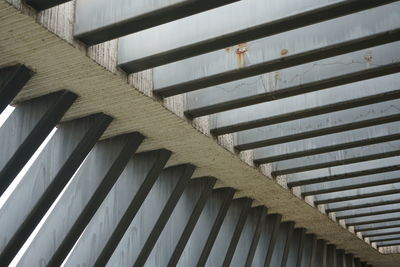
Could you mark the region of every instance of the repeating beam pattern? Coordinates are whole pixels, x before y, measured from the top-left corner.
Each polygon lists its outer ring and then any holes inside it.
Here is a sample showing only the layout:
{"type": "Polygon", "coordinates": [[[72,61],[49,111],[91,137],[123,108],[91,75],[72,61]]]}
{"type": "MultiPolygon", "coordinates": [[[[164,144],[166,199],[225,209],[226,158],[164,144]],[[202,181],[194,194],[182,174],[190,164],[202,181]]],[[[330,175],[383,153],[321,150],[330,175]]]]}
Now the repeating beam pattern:
{"type": "MultiPolygon", "coordinates": [[[[236,150],[254,150],[254,164],[271,164],[272,176],[284,176],[289,188],[300,187],[302,195],[312,197],[315,205],[324,205],[325,210],[368,238],[369,230],[384,235],[386,230],[398,226],[400,151],[399,134],[400,106],[399,75],[400,5],[399,1],[349,0],[296,0],[288,4],[281,1],[235,0],[213,1],[203,0],[110,1],[76,0],[75,37],[90,46],[119,37],[118,66],[129,74],[153,67],[154,94],[163,98],[183,94],[186,115],[191,118],[209,115],[210,132],[215,136],[232,134],[236,150]]],[[[168,261],[168,266],[196,264],[200,266],[227,266],[235,262],[259,266],[284,266],[289,263],[304,266],[363,266],[359,260],[311,234],[306,234],[290,222],[282,222],[279,213],[265,216],[265,212],[251,207],[250,199],[233,199],[234,190],[230,188],[213,190],[214,178],[202,177],[197,181],[189,179],[195,167],[187,163],[163,169],[171,153],[162,149],[136,155],[135,151],[144,139],[140,134],[131,134],[133,148],[125,155],[124,148],[112,145],[116,158],[109,158],[96,183],[92,184],[80,207],[74,207],[68,226],[57,234],[57,242],[43,251],[50,265],[120,265],[149,266],[168,261]],[[127,181],[124,174],[132,162],[136,166],[146,165],[147,169],[135,174],[135,182],[127,181]],[[184,197],[192,200],[183,211],[177,211],[184,197]],[[103,225],[110,209],[118,211],[103,225]],[[173,238],[165,231],[183,231],[173,238]],[[175,244],[161,253],[161,247],[171,243],[175,244]],[[155,210],[152,214],[144,213],[150,206],[155,210]]],[[[0,217],[0,222],[7,230],[2,238],[0,259],[6,263],[10,262],[61,192],[70,198],[81,193],[62,189],[87,178],[82,174],[92,158],[106,159],[101,154],[93,152],[105,142],[118,143],[119,138],[97,142],[112,119],[101,113],[61,124],[56,134],[26,176],[39,177],[34,171],[44,164],[42,171],[45,175],[37,189],[25,176],[0,212],[19,211],[7,219],[0,217]],[[46,158],[59,151],[61,142],[68,145],[48,168],[46,158]],[[16,195],[33,191],[23,204],[16,195]],[[82,168],[74,175],[82,161],[82,168]]],[[[52,96],[58,105],[36,105],[45,98],[21,104],[17,111],[0,131],[0,136],[10,136],[14,124],[25,125],[0,157],[1,194],[9,186],[25,163],[77,97],[71,93],[61,92],[52,96]],[[20,112],[28,114],[30,122],[25,124],[20,112]],[[30,105],[38,106],[38,114],[30,112],[30,105]]],[[[0,110],[4,108],[22,88],[32,74],[25,66],[17,65],[0,69],[0,110]]],[[[379,247],[400,245],[400,239],[392,235],[373,241],[379,247]]],[[[28,4],[40,11],[65,1],[46,2],[39,0],[28,0],[28,4]]],[[[26,264],[38,253],[27,249],[26,264]]],[[[42,231],[53,229],[56,221],[49,223],[42,231]]]]}
{"type": "MultiPolygon", "coordinates": [[[[311,255],[305,248],[306,237],[305,229],[295,228],[295,222],[284,222],[279,214],[268,214],[265,207],[252,207],[253,200],[248,198],[234,199],[235,190],[231,188],[213,189],[216,179],[211,177],[191,178],[196,166],[186,164],[165,167],[172,152],[163,149],[139,153],[135,152],[146,139],[141,133],[135,132],[100,140],[102,134],[113,119],[103,113],[60,123],[61,118],[78,96],[66,91],[20,102],[12,114],[0,129],[2,134],[13,133],[26,141],[4,142],[3,147],[8,151],[42,142],[23,136],[31,136],[41,122],[50,129],[58,124],[56,131],[22,179],[5,199],[4,205],[0,207],[0,243],[0,266],[7,266],[11,263],[24,266],[194,266],[298,266],[308,257],[313,267],[328,264],[327,242],[312,235],[313,249],[311,255]],[[31,120],[30,127],[21,127],[25,120],[31,120]]],[[[48,129],[42,135],[50,134],[48,129]]],[[[31,151],[37,150],[37,144],[31,151]]],[[[10,181],[17,179],[11,176],[10,181]]]]}

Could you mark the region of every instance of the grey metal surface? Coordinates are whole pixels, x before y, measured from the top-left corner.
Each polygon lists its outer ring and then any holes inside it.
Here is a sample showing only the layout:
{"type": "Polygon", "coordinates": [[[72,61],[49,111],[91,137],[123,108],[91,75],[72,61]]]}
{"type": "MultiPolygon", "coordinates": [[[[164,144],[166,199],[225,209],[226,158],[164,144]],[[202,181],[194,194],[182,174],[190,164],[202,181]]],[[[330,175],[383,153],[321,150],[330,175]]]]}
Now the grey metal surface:
{"type": "Polygon", "coordinates": [[[378,173],[380,173],[398,170],[400,169],[400,156],[394,157],[369,161],[332,167],[323,169],[302,172],[294,173],[288,175],[288,183],[292,186],[296,186],[306,184],[310,184],[320,182],[325,182],[342,179],[378,173]]]}
{"type": "Polygon", "coordinates": [[[186,100],[187,104],[185,113],[189,116],[196,117],[232,109],[275,100],[287,97],[325,89],[350,83],[385,75],[391,72],[397,72],[400,68],[398,53],[399,42],[392,43],[338,56],[272,72],[214,86],[191,92],[186,95],[186,100]]]}
{"type": "Polygon", "coordinates": [[[287,263],[286,262],[287,266],[300,266],[302,260],[304,243],[305,239],[305,234],[306,230],[303,228],[298,228],[294,230],[290,244],[287,263]]]}
{"type": "MultiPolygon", "coordinates": [[[[388,5],[317,24],[250,42],[239,47],[238,54],[236,47],[228,52],[224,49],[161,66],[154,69],[154,92],[162,96],[166,97],[207,87],[269,72],[347,53],[400,40],[398,27],[400,23],[399,6],[398,2],[388,5]],[[176,73],[176,75],[167,75],[170,73],[176,73]],[[381,20],[383,15],[385,19],[381,20]],[[295,38],[296,42],[292,42],[295,38]]],[[[120,58],[119,62],[121,67],[130,72],[129,66],[123,63],[127,61],[120,58]]]]}
{"type": "Polygon", "coordinates": [[[216,50],[294,29],[341,16],[390,2],[386,1],[379,3],[372,1],[331,1],[327,0],[311,1],[293,1],[289,4],[274,0],[267,3],[261,0],[245,0],[230,5],[173,22],[123,38],[120,48],[124,53],[120,58],[121,63],[129,63],[129,69],[138,71],[144,68],[148,68],[207,52],[216,50]],[[135,51],[129,48],[131,44],[144,42],[148,40],[155,40],[148,45],[141,47],[135,51]],[[162,44],[157,41],[162,39],[162,44]]]}
{"type": "Polygon", "coordinates": [[[286,222],[281,224],[278,230],[278,239],[275,245],[274,250],[271,261],[271,266],[286,266],[287,264],[288,259],[289,247],[291,245],[294,228],[294,222],[286,222]]]}
{"type": "Polygon", "coordinates": [[[386,223],[373,224],[379,229],[371,230],[361,230],[363,229],[367,229],[367,227],[371,227],[370,225],[366,226],[362,226],[356,227],[366,238],[383,238],[386,236],[395,235],[400,233],[399,222],[384,222],[386,223]]]}
{"type": "MultiPolygon", "coordinates": [[[[135,32],[139,31],[161,24],[223,5],[234,2],[239,0],[206,1],[200,0],[155,0],[151,1],[143,0],[134,1],[124,0],[115,0],[111,1],[103,0],[77,0],[76,5],[75,26],[74,28],[75,36],[87,44],[91,45],[103,42],[135,32]]],[[[42,0],[28,0],[31,2],[38,2],[42,0]]]]}
{"type": "Polygon", "coordinates": [[[350,226],[361,225],[368,225],[381,222],[385,222],[396,221],[400,220],[400,212],[396,212],[398,213],[393,213],[380,215],[366,216],[365,217],[355,218],[345,219],[346,225],[350,226]]]}
{"type": "Polygon", "coordinates": [[[211,116],[211,131],[216,132],[232,132],[290,121],[338,111],[377,103],[396,99],[400,97],[400,87],[397,85],[400,80],[400,74],[391,75],[349,84],[315,92],[300,95],[241,108],[236,109],[219,113],[211,116]]]}

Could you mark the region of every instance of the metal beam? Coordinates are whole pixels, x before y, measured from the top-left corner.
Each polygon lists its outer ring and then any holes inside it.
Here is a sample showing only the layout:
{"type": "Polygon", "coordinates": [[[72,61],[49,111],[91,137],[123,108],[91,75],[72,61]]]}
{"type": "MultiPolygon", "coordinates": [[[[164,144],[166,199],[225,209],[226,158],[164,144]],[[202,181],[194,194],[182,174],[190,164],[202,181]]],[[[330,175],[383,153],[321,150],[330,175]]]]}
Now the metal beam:
{"type": "MultiPolygon", "coordinates": [[[[315,183],[326,182],[343,179],[368,175],[393,171],[400,169],[400,157],[394,157],[363,162],[328,168],[303,172],[294,173],[287,176],[288,180],[288,184],[290,187],[303,185],[315,183]]],[[[279,172],[275,172],[274,175],[282,175],[287,173],[279,172]]]]}
{"type": "Polygon", "coordinates": [[[317,240],[316,249],[316,255],[314,260],[311,266],[314,267],[326,267],[327,265],[327,243],[325,240],[319,239],[317,240]]]}
{"type": "Polygon", "coordinates": [[[352,200],[342,203],[333,203],[327,204],[326,209],[327,213],[331,212],[335,212],[347,210],[351,210],[365,208],[380,206],[392,204],[396,204],[400,203],[400,198],[397,193],[392,195],[380,196],[375,197],[371,197],[364,199],[360,199],[352,200]]]}
{"type": "Polygon", "coordinates": [[[398,84],[400,81],[400,75],[391,75],[364,81],[353,83],[324,90],[264,103],[223,112],[216,114],[211,117],[211,132],[216,133],[229,133],[296,120],[348,109],[379,103],[400,98],[400,89],[398,84]]]}
{"type": "Polygon", "coordinates": [[[326,267],[337,267],[337,253],[336,246],[332,244],[328,244],[330,245],[327,245],[327,262],[326,267]]]}
{"type": "Polygon", "coordinates": [[[0,68],[0,113],[2,113],[7,106],[22,89],[29,80],[33,75],[33,72],[22,64],[16,64],[18,65],[4,67],[0,68]]]}
{"type": "Polygon", "coordinates": [[[192,118],[252,105],[303,94],[374,78],[397,72],[400,70],[400,62],[396,52],[400,42],[392,43],[325,59],[273,72],[255,76],[206,88],[188,93],[186,96],[186,106],[185,115],[192,118]]]}
{"type": "Polygon", "coordinates": [[[346,266],[345,257],[345,252],[344,250],[338,249],[336,255],[337,253],[337,267],[348,267],[346,266]]]}
{"type": "Polygon", "coordinates": [[[0,129],[0,162],[0,195],[4,192],[21,170],[38,148],[60,120],[76,99],[78,95],[65,91],[61,91],[55,93],[27,101],[23,103],[19,103],[14,111],[0,129]]]}
{"type": "Polygon", "coordinates": [[[382,185],[376,186],[358,189],[347,190],[339,192],[330,193],[318,195],[314,196],[314,201],[315,205],[325,204],[330,203],[339,202],[357,199],[373,197],[377,196],[390,195],[395,194],[400,192],[400,183],[396,183],[398,184],[382,185]]]}
{"type": "Polygon", "coordinates": [[[243,131],[236,134],[236,147],[243,148],[244,145],[246,149],[279,144],[332,134],[368,127],[399,121],[400,117],[398,111],[400,108],[400,101],[395,100],[385,102],[326,114],[277,124],[249,130],[243,131]]]}
{"type": "Polygon", "coordinates": [[[303,250],[303,255],[301,261],[301,266],[311,266],[314,260],[316,251],[316,246],[317,240],[315,235],[313,234],[308,234],[305,236],[305,240],[303,250]]]}
{"type": "MultiPolygon", "coordinates": [[[[334,134],[330,134],[312,138],[307,138],[302,140],[290,142],[283,144],[274,145],[263,148],[255,149],[254,152],[255,161],[260,164],[287,160],[309,156],[341,150],[354,148],[368,145],[379,144],[385,142],[399,140],[400,136],[400,124],[397,122],[393,122],[382,125],[363,128],[334,134]]],[[[239,134],[240,138],[243,135],[239,134]]]]}
{"type": "Polygon", "coordinates": [[[277,0],[270,1],[268,4],[263,1],[244,0],[233,4],[163,25],[122,38],[120,48],[124,52],[120,62],[126,70],[134,72],[153,67],[220,49],[288,31],[313,24],[389,3],[394,1],[383,1],[379,3],[375,1],[328,1],[324,0],[314,1],[295,1],[289,5],[277,0]],[[163,45],[159,42],[151,42],[135,50],[129,49],[134,44],[147,42],[149,40],[162,40],[163,45]]]}
{"type": "MultiPolygon", "coordinates": [[[[135,1],[117,0],[110,1],[104,0],[78,0],[76,3],[76,10],[74,30],[75,37],[88,45],[92,45],[100,43],[136,32],[198,13],[224,5],[238,1],[238,0],[205,1],[203,0],[157,0],[153,1],[139,0],[135,1]]],[[[45,2],[45,0],[30,0],[30,2],[45,2]]],[[[143,48],[139,46],[138,49],[143,48]]]]}
{"type": "Polygon", "coordinates": [[[72,180],[49,215],[32,242],[18,263],[22,266],[27,265],[37,265],[44,264],[43,260],[45,259],[46,266],[60,266],[104,200],[123,171],[126,165],[137,149],[144,138],[143,136],[137,133],[133,133],[101,141],[96,144],[72,179],[72,180]]]}
{"type": "Polygon", "coordinates": [[[1,238],[5,244],[0,255],[0,261],[6,265],[10,263],[24,244],[53,203],[70,180],[77,169],[111,122],[112,118],[104,114],[97,114],[92,116],[62,124],[56,133],[22,179],[13,193],[16,197],[8,200],[9,205],[0,210],[9,215],[4,218],[7,225],[1,228],[4,229],[4,236],[1,238]],[[22,198],[25,194],[27,199],[22,198]],[[9,209],[13,210],[10,214],[9,209]]]}
{"type": "MultiPolygon", "coordinates": [[[[260,39],[247,43],[241,44],[228,52],[224,49],[161,66],[154,69],[154,92],[162,97],[167,97],[249,77],[311,62],[397,41],[400,39],[400,30],[398,26],[400,22],[398,11],[400,6],[397,2],[389,5],[350,15],[326,22],[305,27],[297,30],[260,39]],[[386,15],[388,19],[378,25],[372,22],[378,21],[382,15],[386,15]],[[167,75],[173,72],[177,75],[167,75]],[[294,37],[297,42],[292,42],[294,37]]],[[[125,61],[131,58],[121,53],[125,56],[120,57],[119,66],[129,73],[138,71],[125,61]]],[[[134,43],[129,42],[126,46],[132,47],[134,43]]]]}
{"type": "Polygon", "coordinates": [[[321,183],[302,186],[301,191],[304,196],[314,195],[327,193],[338,192],[340,191],[354,189],[367,187],[381,185],[396,183],[400,182],[400,171],[395,171],[393,172],[389,172],[358,177],[346,179],[342,179],[337,181],[325,182],[321,183]]]}

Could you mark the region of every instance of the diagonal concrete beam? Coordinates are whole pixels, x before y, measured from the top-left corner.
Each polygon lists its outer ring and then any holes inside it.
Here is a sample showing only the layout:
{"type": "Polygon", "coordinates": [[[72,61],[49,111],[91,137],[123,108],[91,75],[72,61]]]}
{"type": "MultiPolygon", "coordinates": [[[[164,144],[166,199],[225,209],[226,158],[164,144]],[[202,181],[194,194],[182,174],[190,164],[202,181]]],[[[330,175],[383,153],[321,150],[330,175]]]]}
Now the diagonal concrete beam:
{"type": "MultiPolygon", "coordinates": [[[[394,122],[377,126],[367,127],[354,130],[346,131],[334,134],[330,134],[312,138],[308,138],[301,140],[259,148],[254,150],[254,155],[256,163],[268,163],[293,159],[324,153],[369,145],[378,144],[399,139],[400,132],[399,123],[394,122]]],[[[244,146],[236,146],[237,149],[241,148],[244,146]]]]}
{"type": "Polygon", "coordinates": [[[134,72],[216,50],[268,36],[280,33],[349,14],[388,3],[394,2],[389,0],[381,1],[362,1],[358,0],[346,1],[341,0],[293,1],[289,4],[276,0],[266,2],[261,0],[245,0],[163,25],[122,38],[120,47],[123,51],[119,63],[124,64],[124,68],[134,72]],[[146,46],[129,49],[134,44],[146,42],[146,46]]]}
{"type": "MultiPolygon", "coordinates": [[[[354,163],[386,158],[400,155],[400,141],[394,141],[360,147],[342,150],[333,152],[304,157],[289,160],[274,162],[272,166],[273,171],[294,172],[306,171],[354,163]]],[[[258,163],[257,159],[255,162],[258,163]]]]}
{"type": "Polygon", "coordinates": [[[400,88],[398,84],[400,81],[400,75],[395,74],[387,76],[337,87],[326,90],[318,91],[269,102],[236,109],[216,114],[211,117],[211,132],[217,134],[225,134],[265,126],[296,120],[358,107],[364,106],[395,99],[400,98],[400,88]]]}
{"type": "Polygon", "coordinates": [[[395,100],[385,102],[362,107],[355,108],[297,120],[264,127],[238,132],[236,136],[236,147],[242,149],[246,149],[284,143],[336,133],[392,122],[399,120],[400,101],[395,100]]]}
{"type": "Polygon", "coordinates": [[[197,117],[242,107],[302,94],[381,76],[400,71],[400,57],[397,52],[400,44],[399,42],[392,43],[346,54],[297,66],[255,76],[206,88],[188,93],[186,97],[187,105],[185,114],[190,117],[197,117]]]}
{"type": "Polygon", "coordinates": [[[388,172],[357,177],[353,177],[348,179],[342,179],[337,181],[325,182],[307,185],[301,187],[302,193],[305,196],[327,193],[336,192],[345,190],[354,189],[372,186],[382,185],[395,183],[400,182],[400,171],[394,171],[392,172],[388,172]]]}
{"type": "MultiPolygon", "coordinates": [[[[111,1],[105,0],[78,0],[76,3],[76,18],[74,30],[76,37],[88,45],[93,45],[159,25],[217,7],[238,1],[239,0],[222,0],[218,1],[200,0],[157,0],[153,1],[141,0],[130,1],[124,0],[115,0],[111,1]]],[[[35,2],[43,2],[43,0],[28,0],[32,4],[35,2]]]]}
{"type": "MultiPolygon", "coordinates": [[[[400,156],[390,157],[392,158],[381,159],[345,165],[322,169],[303,172],[294,173],[287,175],[288,185],[291,186],[299,186],[303,185],[344,179],[363,176],[372,174],[383,173],[400,169],[400,156]]],[[[275,175],[282,175],[286,173],[276,172],[275,175]]]]}
{"type": "MultiPolygon", "coordinates": [[[[163,97],[167,97],[257,75],[312,62],[392,42],[399,41],[400,37],[400,30],[398,26],[400,22],[399,3],[389,5],[343,17],[330,21],[310,26],[293,31],[257,40],[249,43],[245,43],[230,49],[224,49],[161,66],[154,69],[154,92],[163,97]],[[384,15],[386,19],[379,24],[373,23],[379,20],[384,15]]],[[[126,51],[132,51],[132,46],[138,42],[126,44],[122,41],[120,47],[119,66],[129,73],[136,71],[127,61],[126,51]]]]}

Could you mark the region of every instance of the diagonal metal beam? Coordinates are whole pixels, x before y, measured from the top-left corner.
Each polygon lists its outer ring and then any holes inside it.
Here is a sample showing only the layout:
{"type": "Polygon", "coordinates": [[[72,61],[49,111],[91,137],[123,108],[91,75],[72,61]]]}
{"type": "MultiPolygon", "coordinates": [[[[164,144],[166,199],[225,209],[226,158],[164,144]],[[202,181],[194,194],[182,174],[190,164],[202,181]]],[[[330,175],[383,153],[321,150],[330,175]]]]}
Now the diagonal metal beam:
{"type": "Polygon", "coordinates": [[[313,62],[273,72],[247,78],[206,88],[188,93],[186,97],[187,104],[185,115],[192,118],[243,107],[261,103],[317,91],[382,76],[397,72],[400,70],[399,58],[396,52],[400,42],[392,43],[313,62]]]}
{"type": "Polygon", "coordinates": [[[397,240],[393,241],[388,241],[378,242],[376,243],[377,247],[382,247],[395,246],[399,246],[400,244],[400,240],[397,240]]]}
{"type": "MultiPolygon", "coordinates": [[[[131,1],[119,0],[108,1],[106,0],[77,0],[76,5],[75,28],[74,26],[75,37],[79,39],[87,45],[92,45],[100,43],[159,25],[224,5],[238,1],[239,0],[222,0],[218,1],[200,0],[152,0],[154,1],[140,0],[131,1]]],[[[29,0],[29,2],[45,2],[50,5],[49,1],[41,0],[29,0]]],[[[39,8],[43,9],[45,6],[40,4],[39,8]]],[[[141,49],[140,45],[137,49],[141,49]]]]}
{"type": "Polygon", "coordinates": [[[400,235],[399,234],[395,235],[397,234],[393,235],[380,236],[374,237],[369,237],[369,241],[372,242],[391,241],[394,240],[398,240],[400,239],[400,235]]]}
{"type": "Polygon", "coordinates": [[[258,211],[258,216],[255,230],[254,231],[254,235],[253,235],[249,250],[244,267],[251,267],[254,258],[262,232],[262,228],[264,227],[266,219],[267,210],[263,207],[259,207],[257,213],[258,211]]]}
{"type": "Polygon", "coordinates": [[[262,1],[243,0],[236,3],[180,20],[148,30],[128,36],[122,39],[120,49],[122,48],[124,60],[120,61],[128,71],[134,72],[190,57],[268,36],[277,34],[349,14],[392,2],[388,1],[379,2],[354,0],[350,1],[296,1],[289,5],[278,0],[273,0],[266,3],[262,1]],[[128,50],[134,44],[146,42],[148,40],[164,40],[161,42],[153,42],[134,50],[128,50]]]}
{"type": "Polygon", "coordinates": [[[383,237],[390,235],[395,235],[400,234],[400,222],[398,221],[396,222],[386,222],[372,225],[355,227],[359,233],[360,232],[361,232],[364,238],[370,238],[374,237],[378,238],[383,237]]]}
{"type": "Polygon", "coordinates": [[[33,75],[33,72],[25,66],[21,64],[10,66],[0,68],[0,114],[7,106],[22,89],[29,80],[33,75]]]}
{"type": "Polygon", "coordinates": [[[340,180],[336,181],[326,182],[315,184],[306,185],[301,188],[303,196],[322,194],[336,192],[347,190],[367,187],[381,185],[396,183],[400,182],[400,171],[395,171],[393,172],[389,172],[358,177],[340,180]]]}
{"type": "MultiPolygon", "coordinates": [[[[400,37],[400,30],[398,26],[400,22],[400,17],[397,11],[400,7],[397,3],[374,9],[299,29],[294,31],[257,40],[247,44],[241,44],[238,48],[232,49],[228,52],[224,50],[220,50],[199,56],[171,63],[154,69],[154,92],[162,97],[167,97],[236,80],[316,61],[392,42],[399,41],[400,37]],[[377,21],[384,13],[388,19],[382,24],[372,24],[373,21],[377,21]],[[290,42],[294,38],[298,42],[290,42]],[[177,75],[167,75],[173,72],[177,75]]],[[[120,59],[120,66],[130,74],[133,70],[120,59]]]]}
{"type": "Polygon", "coordinates": [[[216,133],[229,133],[291,121],[320,115],[339,111],[378,103],[400,98],[400,90],[397,84],[400,80],[400,75],[390,75],[387,76],[350,84],[324,90],[287,98],[283,99],[232,110],[213,115],[211,121],[211,132],[216,133]]]}
{"type": "MultiPolygon", "coordinates": [[[[308,171],[304,172],[293,173],[287,176],[288,180],[288,185],[291,187],[323,182],[327,182],[337,180],[374,174],[400,170],[400,166],[399,161],[400,157],[400,156],[383,159],[374,160],[370,161],[339,166],[317,170],[308,171]]],[[[282,175],[287,173],[280,172],[276,172],[272,175],[282,175]]]]}

